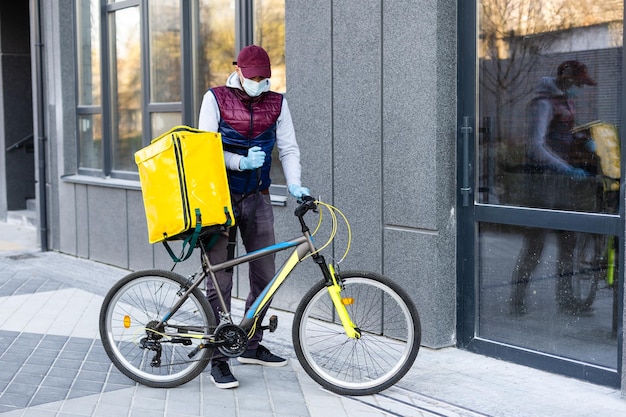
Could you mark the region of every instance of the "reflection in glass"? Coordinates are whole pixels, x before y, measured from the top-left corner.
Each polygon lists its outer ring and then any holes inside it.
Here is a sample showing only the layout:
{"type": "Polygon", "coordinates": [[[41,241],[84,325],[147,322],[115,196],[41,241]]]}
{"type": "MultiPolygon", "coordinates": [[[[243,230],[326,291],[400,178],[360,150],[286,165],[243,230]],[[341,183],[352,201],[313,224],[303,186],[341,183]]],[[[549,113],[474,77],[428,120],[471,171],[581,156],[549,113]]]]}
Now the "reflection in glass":
{"type": "Polygon", "coordinates": [[[100,36],[99,13],[99,0],[81,0],[76,3],[76,7],[77,55],[77,73],[78,103],[80,106],[99,105],[101,100],[100,93],[100,36]]]}
{"type": "Polygon", "coordinates": [[[163,112],[157,113],[153,112],[151,115],[151,125],[152,137],[156,138],[157,137],[166,132],[175,126],[181,125],[182,121],[182,117],[180,112],[163,112]]]}
{"type": "Polygon", "coordinates": [[[112,117],[111,124],[113,135],[113,170],[136,171],[136,166],[133,158],[134,152],[141,148],[142,142],[141,72],[140,59],[141,55],[140,32],[140,19],[138,6],[116,11],[110,15],[110,35],[114,46],[111,50],[112,80],[112,117]]]}
{"type": "Polygon", "coordinates": [[[612,236],[544,229],[528,228],[482,223],[479,229],[479,336],[492,340],[617,370],[617,317],[618,313],[617,286],[617,238],[612,236]]]}
{"type": "Polygon", "coordinates": [[[198,115],[203,96],[209,88],[224,84],[231,72],[235,70],[233,63],[236,59],[235,52],[235,2],[231,0],[198,0],[197,10],[191,15],[197,19],[193,23],[193,50],[194,74],[193,78],[194,86],[194,115],[198,115]]]}
{"type": "Polygon", "coordinates": [[[181,102],[181,55],[180,0],[161,0],[157,2],[149,2],[149,9],[150,69],[150,102],[181,102]]]}
{"type": "Polygon", "coordinates": [[[79,129],[78,133],[79,137],[79,167],[84,168],[103,169],[103,164],[102,125],[102,118],[100,114],[94,114],[92,115],[79,115],[78,120],[79,129]]]}
{"type": "Polygon", "coordinates": [[[607,204],[620,178],[606,170],[608,158],[619,165],[623,28],[623,2],[610,1],[595,3],[580,2],[528,0],[481,0],[479,6],[480,37],[479,42],[479,152],[479,185],[478,202],[485,203],[550,208],[589,212],[616,213],[617,198],[612,204],[607,204]],[[613,133],[612,137],[594,130],[593,125],[609,126],[613,133]],[[569,202],[567,196],[573,193],[576,201],[569,202]],[[602,153],[602,146],[613,151],[602,153]]]}
{"type": "MultiPolygon", "coordinates": [[[[284,0],[254,0],[253,11],[254,9],[254,43],[264,48],[270,57],[272,75],[270,79],[271,83],[271,90],[284,93],[286,89],[285,41],[285,4],[284,0]]],[[[270,174],[274,184],[287,184],[278,155],[278,150],[276,146],[272,153],[272,165],[270,174]]]]}
{"type": "Polygon", "coordinates": [[[271,61],[272,67],[272,75],[271,79],[272,91],[282,92],[286,92],[285,37],[285,0],[255,0],[253,5],[254,15],[254,43],[262,47],[267,51],[271,61]]]}

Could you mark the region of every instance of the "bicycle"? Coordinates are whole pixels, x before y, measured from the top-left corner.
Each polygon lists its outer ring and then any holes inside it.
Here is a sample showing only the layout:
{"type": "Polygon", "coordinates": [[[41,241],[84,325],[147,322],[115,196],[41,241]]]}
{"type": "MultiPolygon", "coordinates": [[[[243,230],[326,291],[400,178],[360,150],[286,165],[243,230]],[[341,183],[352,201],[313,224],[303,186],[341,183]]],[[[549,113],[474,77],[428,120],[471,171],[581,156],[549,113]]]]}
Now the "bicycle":
{"type": "MultiPolygon", "coordinates": [[[[388,388],[400,380],[412,366],[417,356],[421,340],[421,325],[417,310],[407,293],[389,278],[377,273],[361,271],[340,271],[337,265],[327,262],[320,253],[334,238],[337,228],[336,211],[347,221],[335,207],[305,196],[295,210],[303,235],[214,265],[210,264],[205,247],[210,235],[201,235],[196,246],[201,249],[201,265],[195,274],[187,277],[171,271],[152,269],[130,273],[113,286],[104,299],[99,318],[100,334],[105,351],[117,369],[136,382],[152,387],[171,388],[189,382],[200,374],[208,364],[215,348],[228,357],[237,357],[245,351],[248,339],[259,325],[257,316],[267,307],[277,291],[300,262],[309,256],[319,266],[323,277],[303,297],[294,314],[292,337],[296,357],[311,378],[328,390],[343,395],[370,395],[388,388]],[[218,322],[200,285],[208,276],[218,288],[214,273],[288,249],[294,249],[271,281],[243,317],[239,324],[235,324],[218,289],[217,293],[222,310],[218,322]],[[325,245],[317,249],[304,217],[308,211],[318,211],[319,206],[330,209],[333,233],[325,245]]],[[[269,331],[274,331],[278,322],[270,317],[269,331]]]]}

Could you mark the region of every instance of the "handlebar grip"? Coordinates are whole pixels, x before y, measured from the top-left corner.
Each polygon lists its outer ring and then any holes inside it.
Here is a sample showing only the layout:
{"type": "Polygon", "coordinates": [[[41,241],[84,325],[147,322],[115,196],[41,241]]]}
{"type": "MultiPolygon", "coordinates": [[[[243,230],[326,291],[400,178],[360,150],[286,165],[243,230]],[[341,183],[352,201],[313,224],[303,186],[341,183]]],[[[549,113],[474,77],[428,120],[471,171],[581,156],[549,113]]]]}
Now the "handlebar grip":
{"type": "Polygon", "coordinates": [[[305,195],[298,200],[301,204],[296,208],[294,214],[300,218],[306,214],[310,210],[314,210],[318,207],[315,203],[315,199],[311,196],[305,195]]]}

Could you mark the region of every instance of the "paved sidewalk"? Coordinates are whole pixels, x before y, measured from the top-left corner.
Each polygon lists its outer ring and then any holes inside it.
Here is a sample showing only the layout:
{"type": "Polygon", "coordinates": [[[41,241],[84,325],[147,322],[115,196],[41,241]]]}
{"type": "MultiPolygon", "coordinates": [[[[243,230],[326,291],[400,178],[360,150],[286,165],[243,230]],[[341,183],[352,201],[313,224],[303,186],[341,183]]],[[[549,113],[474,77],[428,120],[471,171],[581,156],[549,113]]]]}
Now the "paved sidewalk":
{"type": "MultiPolygon", "coordinates": [[[[279,318],[279,329],[267,339],[267,344],[274,352],[291,359],[285,368],[271,368],[233,363],[233,371],[240,381],[240,387],[232,390],[218,390],[210,381],[207,371],[191,382],[174,389],[155,389],[135,384],[111,365],[99,341],[97,318],[103,297],[112,284],[129,271],[53,252],[40,252],[36,246],[36,230],[0,222],[0,413],[4,417],[40,417],[100,416],[104,417],[157,416],[284,417],[307,416],[315,417],[444,416],[512,416],[585,416],[622,417],[626,415],[626,399],[621,398],[619,390],[587,383],[451,348],[436,350],[422,348],[413,368],[399,384],[377,395],[362,397],[342,397],[324,390],[306,375],[295,358],[290,338],[291,314],[283,311],[273,311],[279,318]]],[[[234,314],[241,314],[242,304],[236,301],[234,314]]]]}

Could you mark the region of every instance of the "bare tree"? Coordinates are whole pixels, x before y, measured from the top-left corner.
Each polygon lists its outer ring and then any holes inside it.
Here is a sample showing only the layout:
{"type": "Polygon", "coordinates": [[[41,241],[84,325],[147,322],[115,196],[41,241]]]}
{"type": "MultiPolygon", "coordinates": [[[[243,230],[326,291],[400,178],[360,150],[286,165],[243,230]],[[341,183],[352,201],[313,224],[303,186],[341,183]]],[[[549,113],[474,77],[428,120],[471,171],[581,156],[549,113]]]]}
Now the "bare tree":
{"type": "Polygon", "coordinates": [[[493,106],[495,121],[495,139],[499,138],[504,134],[505,118],[500,116],[503,111],[527,96],[532,90],[535,83],[533,70],[542,56],[559,37],[562,32],[571,28],[573,20],[568,18],[570,14],[566,6],[566,0],[547,1],[543,0],[483,0],[480,4],[480,82],[483,93],[489,94],[494,100],[493,106]]]}

